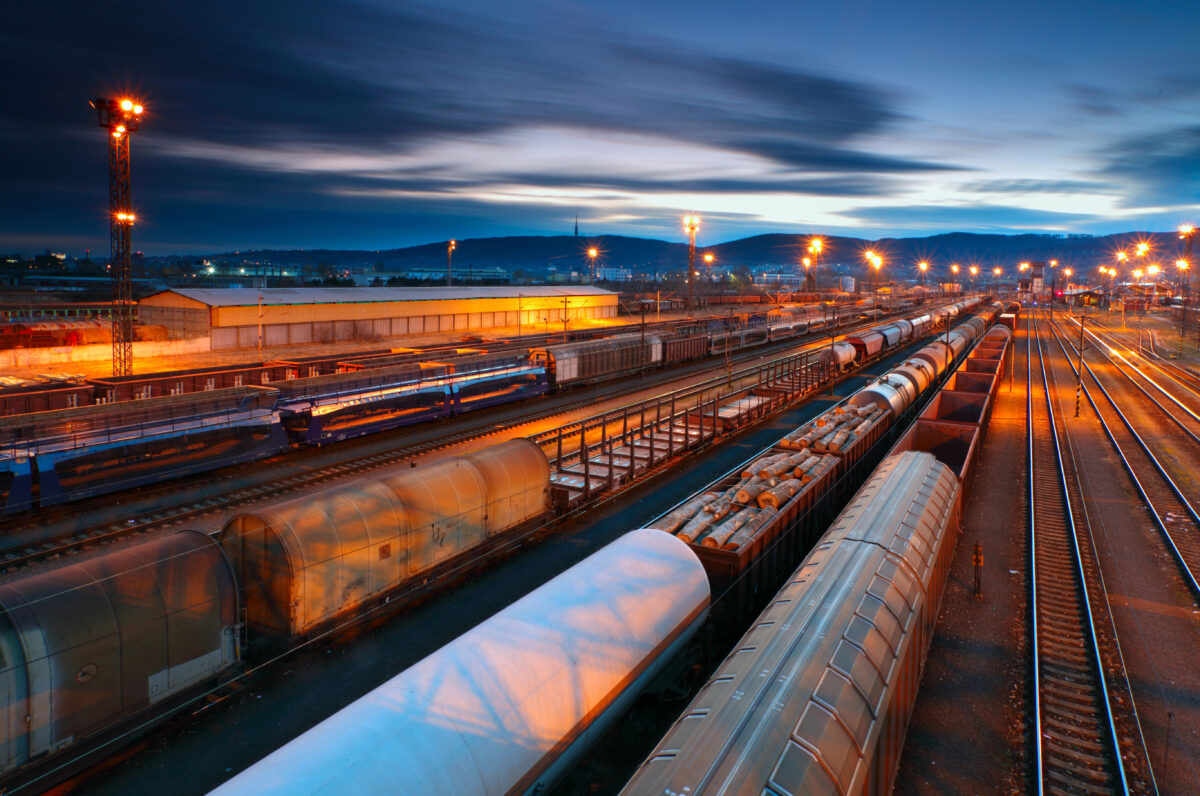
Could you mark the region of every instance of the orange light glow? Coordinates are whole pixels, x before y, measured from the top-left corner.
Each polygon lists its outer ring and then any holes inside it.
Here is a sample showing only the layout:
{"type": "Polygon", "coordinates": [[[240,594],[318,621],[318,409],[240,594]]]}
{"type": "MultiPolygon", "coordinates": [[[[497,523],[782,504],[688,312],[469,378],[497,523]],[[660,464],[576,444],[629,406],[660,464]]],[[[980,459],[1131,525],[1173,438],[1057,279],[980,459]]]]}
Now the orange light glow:
{"type": "Polygon", "coordinates": [[[978,270],[979,270],[977,266],[971,266],[970,268],[970,272],[973,276],[978,274],[978,270]]]}
{"type": "Polygon", "coordinates": [[[813,238],[810,242],[809,247],[809,251],[813,253],[820,253],[823,247],[823,243],[822,239],[818,238],[813,238]]]}
{"type": "Polygon", "coordinates": [[[119,139],[122,135],[122,132],[115,130],[112,133],[112,137],[119,139]]]}
{"type": "Polygon", "coordinates": [[[925,261],[921,261],[918,265],[919,269],[923,272],[927,271],[929,267],[929,263],[925,261]]]}
{"type": "Polygon", "coordinates": [[[122,110],[127,111],[132,111],[134,107],[134,103],[129,99],[121,100],[120,106],[122,110]]]}
{"type": "Polygon", "coordinates": [[[1072,269],[1068,268],[1067,267],[1064,271],[1065,276],[1069,277],[1073,274],[1072,269]]]}
{"type": "Polygon", "coordinates": [[[810,258],[806,257],[801,261],[806,269],[810,267],[812,262],[810,258]]]}
{"type": "Polygon", "coordinates": [[[1147,270],[1147,273],[1152,276],[1159,274],[1160,269],[1158,265],[1150,265],[1147,270]]]}
{"type": "Polygon", "coordinates": [[[993,272],[994,275],[998,276],[1002,273],[1002,269],[999,267],[994,267],[993,272]]]}
{"type": "Polygon", "coordinates": [[[1120,262],[1125,262],[1128,260],[1128,256],[1126,252],[1122,250],[1116,253],[1116,259],[1120,262]]]}
{"type": "Polygon", "coordinates": [[[1022,272],[1027,270],[1030,268],[1030,264],[1027,262],[1023,262],[1019,264],[1019,268],[1022,272]]]}
{"type": "Polygon", "coordinates": [[[1184,259],[1180,259],[1175,262],[1177,269],[1182,270],[1180,271],[1186,270],[1190,267],[1188,261],[1184,259]]]}
{"type": "Polygon", "coordinates": [[[133,112],[135,115],[139,115],[143,113],[144,109],[142,105],[136,104],[133,107],[133,112]]]}
{"type": "Polygon", "coordinates": [[[715,255],[711,253],[705,253],[704,260],[706,263],[711,265],[715,259],[715,255]]]}
{"type": "Polygon", "coordinates": [[[700,220],[698,216],[691,215],[683,217],[683,223],[684,229],[690,232],[694,232],[699,229],[700,220]]]}
{"type": "Polygon", "coordinates": [[[1195,231],[1195,226],[1190,224],[1183,224],[1178,229],[1180,236],[1184,238],[1191,237],[1195,231]]]}
{"type": "Polygon", "coordinates": [[[587,253],[589,257],[593,258],[597,257],[599,252],[597,248],[593,247],[588,249],[587,253]]]}
{"type": "Polygon", "coordinates": [[[1137,244],[1136,254],[1140,256],[1143,256],[1147,254],[1149,250],[1149,244],[1145,242],[1142,242],[1137,244]]]}
{"type": "Polygon", "coordinates": [[[952,273],[957,274],[959,273],[960,268],[958,264],[953,264],[950,266],[952,273]]]}

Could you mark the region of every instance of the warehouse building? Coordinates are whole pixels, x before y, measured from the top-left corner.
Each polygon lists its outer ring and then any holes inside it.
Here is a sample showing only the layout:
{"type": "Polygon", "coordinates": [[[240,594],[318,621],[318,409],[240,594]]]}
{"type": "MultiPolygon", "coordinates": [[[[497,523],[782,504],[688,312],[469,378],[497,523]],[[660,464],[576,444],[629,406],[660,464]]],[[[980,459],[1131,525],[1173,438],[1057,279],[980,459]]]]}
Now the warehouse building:
{"type": "Polygon", "coordinates": [[[139,300],[139,322],[166,327],[172,339],[210,337],[212,349],[251,348],[258,346],[260,332],[264,346],[275,346],[355,340],[372,340],[434,332],[466,332],[506,326],[528,326],[530,332],[576,320],[612,318],[617,314],[618,293],[586,286],[500,286],[496,287],[435,287],[184,289],[165,290],[139,300]]]}

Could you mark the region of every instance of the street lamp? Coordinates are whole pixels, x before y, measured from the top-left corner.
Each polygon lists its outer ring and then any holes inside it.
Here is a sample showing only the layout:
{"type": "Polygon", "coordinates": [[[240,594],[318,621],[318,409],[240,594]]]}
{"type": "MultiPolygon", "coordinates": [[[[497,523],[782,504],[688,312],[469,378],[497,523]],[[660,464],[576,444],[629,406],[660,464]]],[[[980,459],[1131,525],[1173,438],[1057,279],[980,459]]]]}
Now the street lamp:
{"type": "Polygon", "coordinates": [[[1185,243],[1183,257],[1175,263],[1177,267],[1183,275],[1184,281],[1184,289],[1183,304],[1181,311],[1180,349],[1182,352],[1183,340],[1185,334],[1186,318],[1190,295],[1190,261],[1193,242],[1196,232],[1196,227],[1191,224],[1183,224],[1178,229],[1180,237],[1185,243]]]}
{"type": "Polygon", "coordinates": [[[973,293],[976,288],[976,277],[979,270],[977,266],[972,265],[969,270],[971,275],[972,291],[973,293]]]}
{"type": "Polygon", "coordinates": [[[804,259],[805,269],[805,289],[811,291],[815,291],[815,272],[813,269],[818,261],[823,249],[823,241],[820,237],[815,237],[810,240],[808,248],[809,257],[804,259]]]}
{"type": "Polygon", "coordinates": [[[599,253],[598,249],[596,247],[592,247],[587,250],[587,254],[589,258],[591,280],[595,283],[596,276],[595,263],[599,253]]]}
{"type": "Polygon", "coordinates": [[[927,261],[922,261],[918,263],[918,267],[920,272],[920,276],[921,286],[924,287],[925,283],[925,277],[927,270],[928,272],[929,265],[927,261]]]}
{"type": "Polygon", "coordinates": [[[447,281],[446,283],[448,287],[452,285],[452,255],[457,245],[456,240],[448,240],[447,249],[447,281]]]}
{"type": "Polygon", "coordinates": [[[710,284],[712,283],[712,266],[715,260],[715,255],[711,252],[706,252],[703,258],[706,265],[706,270],[707,278],[710,284]]]}
{"type": "Polygon", "coordinates": [[[688,271],[687,281],[688,287],[688,298],[689,308],[695,307],[695,279],[697,275],[695,271],[695,240],[700,221],[699,217],[694,215],[683,216],[683,225],[689,236],[688,271]]]}

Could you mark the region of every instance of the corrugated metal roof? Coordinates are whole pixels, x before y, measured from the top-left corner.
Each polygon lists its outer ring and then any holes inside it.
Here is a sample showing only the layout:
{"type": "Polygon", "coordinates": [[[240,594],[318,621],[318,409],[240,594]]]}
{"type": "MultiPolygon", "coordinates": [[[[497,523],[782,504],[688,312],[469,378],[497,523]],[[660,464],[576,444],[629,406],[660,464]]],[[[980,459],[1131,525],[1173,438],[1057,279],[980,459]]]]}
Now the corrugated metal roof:
{"type": "Polygon", "coordinates": [[[584,286],[482,286],[478,287],[375,287],[353,288],[280,288],[171,289],[155,294],[172,293],[215,307],[258,305],[260,296],[263,306],[276,305],[396,302],[531,297],[548,297],[617,296],[615,292],[599,288],[584,286]]]}

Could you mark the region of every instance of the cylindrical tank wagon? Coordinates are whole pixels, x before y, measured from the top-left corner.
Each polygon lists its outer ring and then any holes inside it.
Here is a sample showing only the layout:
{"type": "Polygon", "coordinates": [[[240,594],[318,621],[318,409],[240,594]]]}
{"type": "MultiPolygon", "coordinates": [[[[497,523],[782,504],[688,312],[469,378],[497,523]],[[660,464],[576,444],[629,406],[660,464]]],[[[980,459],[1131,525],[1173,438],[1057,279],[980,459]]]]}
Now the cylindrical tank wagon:
{"type": "Polygon", "coordinates": [[[622,711],[686,643],[705,620],[710,591],[703,567],[683,542],[655,530],[637,530],[623,536],[252,766],[216,790],[216,794],[316,793],[327,789],[348,793],[433,793],[486,794],[543,792],[622,711]]]}
{"type": "Polygon", "coordinates": [[[365,479],[232,517],[218,536],[242,584],[247,625],[253,633],[285,639],[298,637],[356,610],[403,585],[427,577],[468,552],[478,551],[507,532],[543,515],[547,507],[549,464],[539,447],[527,439],[517,439],[462,456],[449,458],[381,479],[365,479]]]}
{"type": "Polygon", "coordinates": [[[0,773],[6,773],[51,752],[62,750],[94,733],[140,715],[237,664],[238,591],[232,570],[214,541],[199,532],[185,531],[0,585],[0,652],[3,656],[0,685],[4,700],[0,733],[0,773]]]}

